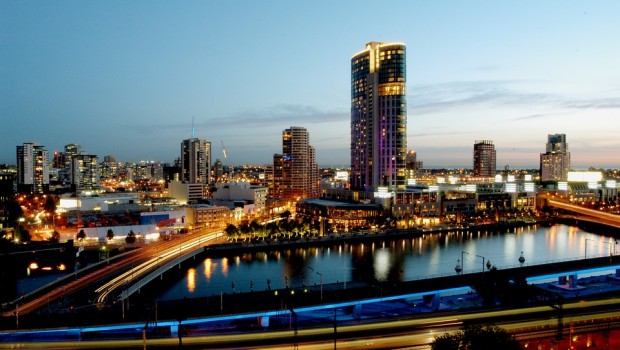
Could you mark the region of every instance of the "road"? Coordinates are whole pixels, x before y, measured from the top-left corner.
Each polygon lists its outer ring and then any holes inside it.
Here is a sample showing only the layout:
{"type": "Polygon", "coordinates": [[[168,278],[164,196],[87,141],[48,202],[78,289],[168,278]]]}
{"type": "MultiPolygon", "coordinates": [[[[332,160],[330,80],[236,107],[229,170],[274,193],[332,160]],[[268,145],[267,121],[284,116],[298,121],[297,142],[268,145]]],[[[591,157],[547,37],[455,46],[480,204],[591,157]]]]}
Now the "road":
{"type": "Polygon", "coordinates": [[[31,313],[48,305],[59,299],[70,295],[87,286],[92,287],[102,283],[112,276],[117,276],[111,281],[117,281],[113,283],[108,282],[103,285],[107,286],[98,292],[99,297],[104,293],[104,298],[97,298],[98,302],[103,302],[110,293],[138,278],[142,274],[155,267],[159,263],[164,263],[178,257],[186,251],[196,249],[202,246],[213,243],[221,234],[221,230],[215,229],[208,230],[202,229],[189,234],[180,235],[174,240],[157,242],[136,250],[122,259],[117,260],[99,269],[82,273],[78,271],[74,274],[77,278],[43,295],[16,306],[15,310],[5,312],[3,316],[13,316],[15,311],[20,315],[31,313]]]}
{"type": "MultiPolygon", "coordinates": [[[[335,338],[333,326],[309,329],[263,332],[254,332],[219,335],[213,334],[179,338],[174,337],[155,339],[81,341],[36,343],[32,342],[8,343],[3,344],[15,348],[29,349],[34,348],[59,349],[74,348],[154,348],[179,347],[180,341],[185,348],[217,349],[289,349],[293,348],[313,350],[332,349],[391,349],[395,348],[428,349],[435,337],[460,328],[468,321],[487,322],[491,320],[512,320],[519,314],[519,320],[498,322],[496,324],[519,337],[529,334],[554,334],[557,324],[557,318],[544,316],[551,310],[547,305],[527,308],[478,312],[364,324],[338,325],[335,338]],[[524,320],[524,315],[532,318],[524,320]]],[[[564,318],[565,324],[585,322],[589,324],[600,322],[604,325],[620,322],[620,298],[613,298],[605,300],[581,301],[565,304],[567,314],[564,318]],[[593,311],[603,306],[607,309],[603,311],[593,311]]]]}

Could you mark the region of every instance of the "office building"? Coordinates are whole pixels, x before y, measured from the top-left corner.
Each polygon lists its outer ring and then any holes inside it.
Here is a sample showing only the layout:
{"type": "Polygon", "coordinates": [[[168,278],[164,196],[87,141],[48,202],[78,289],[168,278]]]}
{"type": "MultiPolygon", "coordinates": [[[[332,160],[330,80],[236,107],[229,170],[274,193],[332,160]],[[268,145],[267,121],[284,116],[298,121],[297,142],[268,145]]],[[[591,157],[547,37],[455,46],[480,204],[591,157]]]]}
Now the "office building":
{"type": "Polygon", "coordinates": [[[78,191],[91,191],[99,189],[99,185],[100,177],[98,159],[97,155],[80,154],[71,156],[70,178],[72,189],[78,191]]]}
{"type": "Polygon", "coordinates": [[[17,164],[17,187],[19,192],[28,193],[45,193],[49,191],[49,152],[42,146],[31,143],[25,143],[21,146],[16,146],[17,164]]]}
{"type": "Polygon", "coordinates": [[[196,138],[192,138],[181,141],[181,181],[191,183],[193,184],[198,183],[205,185],[210,183],[211,178],[210,176],[211,168],[210,164],[211,160],[211,143],[205,140],[196,138]]]}
{"type": "Polygon", "coordinates": [[[297,200],[303,198],[313,198],[320,197],[320,189],[319,170],[316,162],[315,149],[309,143],[309,135],[307,130],[302,127],[292,127],[283,131],[282,136],[282,154],[275,154],[273,168],[271,169],[272,173],[265,176],[273,181],[272,186],[267,186],[275,192],[271,196],[297,200]]]}
{"type": "Polygon", "coordinates": [[[354,55],[351,61],[351,190],[374,191],[379,187],[386,187],[391,190],[402,189],[406,184],[405,161],[407,147],[406,70],[406,46],[400,43],[369,42],[364,50],[354,55]]]}
{"type": "Polygon", "coordinates": [[[540,153],[540,163],[541,181],[566,181],[570,170],[570,152],[569,152],[565,134],[549,134],[546,146],[546,153],[540,153]]]}
{"type": "Polygon", "coordinates": [[[480,141],[476,141],[474,145],[473,156],[473,170],[474,176],[481,177],[494,177],[496,173],[496,153],[495,148],[492,141],[486,140],[482,140],[480,141]]]}

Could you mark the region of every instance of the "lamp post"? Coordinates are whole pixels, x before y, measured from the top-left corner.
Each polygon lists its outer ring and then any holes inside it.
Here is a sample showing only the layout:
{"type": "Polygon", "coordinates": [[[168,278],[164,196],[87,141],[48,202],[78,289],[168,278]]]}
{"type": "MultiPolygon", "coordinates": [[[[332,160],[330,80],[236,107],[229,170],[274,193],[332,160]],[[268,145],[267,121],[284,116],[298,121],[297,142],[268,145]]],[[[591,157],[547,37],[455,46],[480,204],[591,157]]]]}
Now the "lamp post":
{"type": "MultiPolygon", "coordinates": [[[[319,275],[320,279],[320,300],[322,303],[323,299],[323,276],[320,272],[316,271],[316,274],[319,275]]],[[[314,272],[314,270],[312,267],[308,266],[307,268],[312,271],[314,272]]],[[[310,280],[309,283],[310,285],[310,280]]]]}
{"type": "Polygon", "coordinates": [[[464,268],[464,254],[469,254],[468,252],[462,251],[461,254],[461,258],[459,262],[457,262],[457,264],[455,268],[455,271],[458,273],[462,272],[464,268]]]}
{"type": "Polygon", "coordinates": [[[586,238],[585,237],[584,255],[584,259],[587,259],[587,242],[590,241],[594,242],[594,240],[586,238]]]}
{"type": "Polygon", "coordinates": [[[484,264],[485,262],[485,257],[484,257],[480,255],[476,255],[476,257],[482,258],[482,276],[484,276],[484,274],[485,268],[484,270],[485,264],[484,264]]]}

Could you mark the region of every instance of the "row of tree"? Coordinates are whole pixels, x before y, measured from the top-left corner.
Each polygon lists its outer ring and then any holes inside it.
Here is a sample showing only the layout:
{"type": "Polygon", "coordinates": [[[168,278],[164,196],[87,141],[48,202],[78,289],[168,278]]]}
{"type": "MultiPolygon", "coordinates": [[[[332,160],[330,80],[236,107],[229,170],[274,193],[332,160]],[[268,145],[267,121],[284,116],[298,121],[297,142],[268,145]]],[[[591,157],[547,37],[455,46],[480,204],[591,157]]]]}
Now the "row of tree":
{"type": "Polygon", "coordinates": [[[228,238],[235,242],[239,240],[247,241],[289,239],[317,236],[319,233],[319,227],[318,223],[313,223],[310,219],[293,220],[288,217],[282,217],[281,220],[274,221],[264,224],[262,224],[255,220],[249,221],[242,221],[239,225],[229,224],[224,231],[228,238]]]}
{"type": "MultiPolygon", "coordinates": [[[[125,238],[125,242],[129,244],[135,243],[137,239],[136,234],[132,231],[134,230],[130,230],[130,231],[125,238]]],[[[86,234],[84,230],[82,229],[76,234],[76,239],[81,242],[86,238],[86,234]]],[[[112,229],[108,229],[106,236],[106,237],[110,242],[115,236],[115,235],[112,229]]]]}

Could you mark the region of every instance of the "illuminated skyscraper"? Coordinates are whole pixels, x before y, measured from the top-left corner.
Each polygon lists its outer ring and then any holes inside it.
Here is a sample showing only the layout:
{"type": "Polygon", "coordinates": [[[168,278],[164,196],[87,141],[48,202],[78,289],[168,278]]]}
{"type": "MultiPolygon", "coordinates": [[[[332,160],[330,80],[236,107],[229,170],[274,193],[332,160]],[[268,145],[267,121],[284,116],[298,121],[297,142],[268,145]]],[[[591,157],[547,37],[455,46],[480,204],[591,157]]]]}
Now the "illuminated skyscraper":
{"type": "Polygon", "coordinates": [[[273,191],[272,196],[290,199],[315,198],[320,197],[319,176],[319,171],[315,156],[315,150],[309,143],[309,135],[307,129],[300,127],[291,127],[282,131],[282,154],[275,154],[273,170],[269,177],[273,179],[273,185],[268,187],[273,191]]]}
{"type": "Polygon", "coordinates": [[[473,156],[473,170],[474,176],[485,177],[494,177],[496,173],[496,152],[492,141],[486,140],[476,141],[474,145],[473,156]]]}
{"type": "Polygon", "coordinates": [[[386,186],[391,190],[402,188],[406,185],[405,162],[407,145],[406,74],[406,46],[400,43],[369,42],[364,50],[354,55],[351,61],[351,190],[375,191],[380,186],[386,186]]]}
{"type": "Polygon", "coordinates": [[[31,143],[25,143],[21,146],[16,146],[17,164],[17,181],[18,191],[28,193],[46,193],[49,189],[49,152],[42,146],[31,143]]]}
{"type": "Polygon", "coordinates": [[[181,181],[189,183],[201,183],[206,185],[210,183],[210,173],[211,147],[211,143],[205,140],[196,138],[191,138],[182,141],[181,148],[181,181]]]}
{"type": "Polygon", "coordinates": [[[71,157],[70,175],[71,184],[73,190],[86,191],[90,191],[98,188],[99,186],[100,177],[98,159],[97,155],[78,154],[71,157]]]}
{"type": "Polygon", "coordinates": [[[567,180],[570,169],[570,151],[569,153],[565,134],[549,134],[546,146],[546,153],[541,153],[540,158],[540,163],[541,181],[556,181],[567,180]]]}

